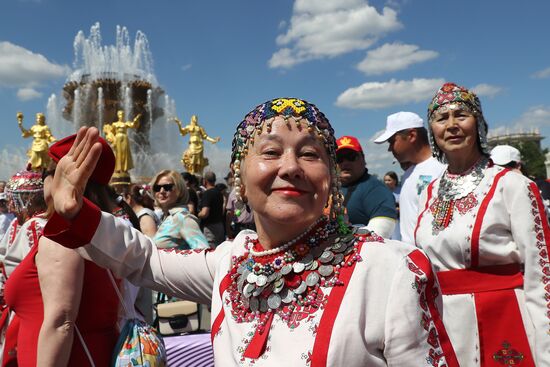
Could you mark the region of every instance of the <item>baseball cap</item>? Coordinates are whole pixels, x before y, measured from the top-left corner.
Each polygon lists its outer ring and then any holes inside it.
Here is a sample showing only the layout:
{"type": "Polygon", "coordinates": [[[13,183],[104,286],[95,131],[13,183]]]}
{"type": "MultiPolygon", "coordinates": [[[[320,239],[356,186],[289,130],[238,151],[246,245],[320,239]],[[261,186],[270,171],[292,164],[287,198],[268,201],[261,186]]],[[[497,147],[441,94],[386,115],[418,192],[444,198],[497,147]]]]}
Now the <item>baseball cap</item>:
{"type": "Polygon", "coordinates": [[[390,115],[387,118],[387,122],[385,131],[377,138],[373,142],[380,144],[385,142],[389,139],[396,133],[403,130],[414,128],[418,128],[423,127],[423,120],[420,116],[415,113],[411,112],[405,112],[401,111],[390,115]]]}
{"type": "Polygon", "coordinates": [[[348,149],[361,153],[363,152],[362,148],[357,138],[352,136],[343,136],[338,139],[337,140],[337,147],[336,151],[338,151],[342,149],[348,149]]]}
{"type": "Polygon", "coordinates": [[[493,148],[490,153],[490,157],[495,164],[500,165],[506,165],[512,162],[521,162],[521,155],[518,149],[508,145],[498,145],[493,148]]]}

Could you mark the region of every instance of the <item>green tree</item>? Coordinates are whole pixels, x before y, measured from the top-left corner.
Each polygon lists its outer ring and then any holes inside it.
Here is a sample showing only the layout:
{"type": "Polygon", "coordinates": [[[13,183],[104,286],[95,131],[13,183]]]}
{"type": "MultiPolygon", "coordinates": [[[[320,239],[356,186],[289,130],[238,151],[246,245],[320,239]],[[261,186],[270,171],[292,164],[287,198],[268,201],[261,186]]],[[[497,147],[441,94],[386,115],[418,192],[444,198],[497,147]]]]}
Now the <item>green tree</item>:
{"type": "Polygon", "coordinates": [[[530,141],[520,142],[509,144],[515,147],[520,151],[522,157],[523,167],[523,171],[526,176],[533,178],[546,178],[545,154],[548,153],[548,148],[541,150],[538,145],[534,142],[530,141]]]}

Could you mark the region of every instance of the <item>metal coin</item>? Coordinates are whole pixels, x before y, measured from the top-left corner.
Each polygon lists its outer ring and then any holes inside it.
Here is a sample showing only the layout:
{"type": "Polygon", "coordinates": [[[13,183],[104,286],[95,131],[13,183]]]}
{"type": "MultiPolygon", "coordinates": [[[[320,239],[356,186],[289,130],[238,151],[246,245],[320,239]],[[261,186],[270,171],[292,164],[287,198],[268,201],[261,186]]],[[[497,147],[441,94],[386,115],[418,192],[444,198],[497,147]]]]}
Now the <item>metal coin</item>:
{"type": "Polygon", "coordinates": [[[273,291],[273,293],[279,293],[283,290],[284,286],[284,281],[282,281],[278,283],[277,284],[277,280],[274,284],[273,291]]]}
{"type": "Polygon", "coordinates": [[[285,288],[281,294],[280,293],[283,302],[289,304],[287,303],[291,303],[294,300],[295,296],[294,292],[292,290],[288,289],[285,288]],[[284,291],[287,294],[283,294],[284,291]]]}
{"type": "Polygon", "coordinates": [[[341,253],[345,251],[348,247],[348,244],[344,243],[342,243],[341,246],[335,249],[332,250],[336,253],[341,253]]]}
{"type": "Polygon", "coordinates": [[[269,307],[268,308],[267,299],[265,298],[261,298],[260,300],[260,304],[259,308],[262,313],[267,311],[269,307]]]}
{"type": "Polygon", "coordinates": [[[314,286],[319,282],[320,278],[319,274],[315,272],[312,272],[307,276],[306,281],[305,281],[308,286],[312,287],[314,286]]]}
{"type": "Polygon", "coordinates": [[[242,274],[242,276],[246,279],[251,272],[251,271],[247,269],[249,268],[245,268],[242,274]]]}
{"type": "Polygon", "coordinates": [[[366,228],[368,227],[358,227],[355,233],[359,235],[367,235],[371,233],[371,231],[366,228]]]}
{"type": "Polygon", "coordinates": [[[300,262],[295,262],[293,265],[293,269],[295,273],[299,273],[303,272],[305,268],[305,264],[304,264],[300,262]]]}
{"type": "Polygon", "coordinates": [[[349,246],[344,253],[346,255],[347,255],[353,251],[354,250],[354,246],[349,246]]]}
{"type": "Polygon", "coordinates": [[[339,253],[335,255],[332,263],[335,265],[340,264],[344,259],[344,254],[340,253],[339,253]]]}
{"type": "Polygon", "coordinates": [[[286,275],[290,273],[292,270],[292,265],[288,264],[285,264],[282,268],[280,272],[281,272],[282,275],[286,275]]]}
{"type": "Polygon", "coordinates": [[[339,242],[334,244],[331,247],[332,250],[338,252],[338,251],[343,245],[343,243],[339,242]]]}
{"type": "Polygon", "coordinates": [[[247,279],[248,283],[256,283],[257,277],[254,273],[250,272],[252,273],[248,274],[247,279]]]}
{"type": "Polygon", "coordinates": [[[318,270],[319,274],[324,277],[326,277],[330,276],[333,272],[333,266],[331,265],[321,265],[318,270]]]}
{"type": "Polygon", "coordinates": [[[251,298],[249,302],[249,306],[250,310],[254,312],[258,311],[260,306],[260,302],[259,302],[258,298],[254,297],[255,298],[251,298]]]}
{"type": "Polygon", "coordinates": [[[330,251],[324,251],[321,255],[319,259],[320,262],[325,264],[331,262],[334,256],[334,254],[330,251]]]}
{"type": "Polygon", "coordinates": [[[245,278],[241,276],[238,279],[237,284],[239,293],[243,293],[243,289],[245,280],[245,278]]]}
{"type": "Polygon", "coordinates": [[[322,254],[324,250],[320,247],[315,247],[311,249],[311,253],[313,257],[313,258],[317,258],[322,254]]]}
{"type": "Polygon", "coordinates": [[[300,263],[302,263],[306,265],[311,263],[313,260],[313,256],[311,254],[307,254],[307,255],[303,257],[300,261],[300,263]]]}
{"type": "Polygon", "coordinates": [[[257,289],[256,287],[252,293],[253,298],[254,297],[258,297],[263,291],[265,287],[257,287],[257,289]]]}
{"type": "Polygon", "coordinates": [[[277,294],[271,294],[268,298],[267,302],[270,309],[276,309],[280,306],[282,301],[280,296],[277,294]]]}
{"type": "Polygon", "coordinates": [[[271,274],[267,277],[267,282],[270,283],[274,282],[277,278],[278,277],[278,273],[275,272],[271,274]]]}
{"type": "Polygon", "coordinates": [[[249,283],[245,285],[243,289],[243,293],[247,298],[251,297],[252,294],[255,288],[256,287],[252,284],[249,283]]]}
{"type": "Polygon", "coordinates": [[[294,293],[299,295],[305,292],[307,288],[307,285],[305,281],[302,281],[300,285],[295,289],[294,288],[294,293]]]}
{"type": "Polygon", "coordinates": [[[312,263],[310,270],[312,271],[316,270],[319,266],[319,262],[316,260],[315,259],[312,263]]]}
{"type": "Polygon", "coordinates": [[[262,274],[258,276],[257,277],[255,284],[259,286],[259,287],[263,287],[266,283],[267,284],[268,277],[262,274]]]}

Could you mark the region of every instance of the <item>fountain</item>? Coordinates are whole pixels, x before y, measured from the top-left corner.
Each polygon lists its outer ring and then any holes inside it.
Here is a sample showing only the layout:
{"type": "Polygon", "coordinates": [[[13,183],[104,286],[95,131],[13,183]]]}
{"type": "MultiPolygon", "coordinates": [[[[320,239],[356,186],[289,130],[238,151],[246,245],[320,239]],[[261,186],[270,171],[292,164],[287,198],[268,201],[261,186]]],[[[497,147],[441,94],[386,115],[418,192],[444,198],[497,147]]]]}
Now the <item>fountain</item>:
{"type": "Polygon", "coordinates": [[[81,30],[76,36],[74,43],[75,58],[73,66],[75,70],[69,77],[63,88],[63,96],[66,100],[66,104],[63,110],[63,118],[73,121],[75,127],[96,125],[101,131],[102,125],[116,120],[116,111],[123,110],[126,116],[132,118],[138,114],[142,115],[140,127],[133,137],[134,142],[146,150],[150,150],[150,133],[153,122],[163,114],[163,110],[159,105],[159,98],[165,92],[159,87],[153,74],[151,54],[146,36],[140,30],[136,34],[134,46],[131,46],[128,30],[124,27],[117,26],[115,45],[103,46],[99,22],[92,26],[88,39],[81,30]]]}
{"type": "MultiPolygon", "coordinates": [[[[47,99],[46,118],[54,136],[60,138],[73,133],[81,126],[95,126],[102,132],[104,124],[116,121],[116,110],[123,110],[128,119],[133,119],[137,114],[141,114],[139,130],[128,133],[136,167],[130,171],[133,182],[145,182],[158,171],[165,168],[180,171],[182,167],[180,161],[181,153],[185,147],[178,133],[177,126],[170,120],[177,115],[176,104],[159,86],[153,71],[153,62],[147,38],[141,31],[137,32],[132,46],[127,27],[117,26],[115,45],[103,45],[99,22],[91,26],[88,38],[82,30],[77,33],[74,42],[74,56],[73,71],[62,88],[62,98],[54,93],[47,99]]],[[[4,149],[0,154],[5,162],[0,168],[3,177],[7,177],[18,169],[25,167],[19,163],[25,161],[24,150],[20,149],[11,153],[4,149]]],[[[225,174],[227,153],[212,147],[212,153],[219,157],[211,168],[225,174]]]]}
{"type": "MultiPolygon", "coordinates": [[[[130,43],[130,36],[126,27],[117,26],[115,45],[103,45],[100,29],[100,23],[92,25],[88,38],[82,30],[77,33],[74,42],[74,56],[73,71],[63,87],[62,94],[66,102],[61,113],[57,113],[60,100],[54,94],[48,102],[48,112],[55,116],[55,121],[64,120],[72,122],[72,131],[76,131],[81,126],[95,126],[102,132],[104,125],[117,120],[117,111],[122,110],[131,119],[140,113],[140,126],[136,131],[129,134],[134,160],[140,163],[131,172],[134,181],[142,181],[154,174],[159,167],[169,167],[177,169],[177,152],[164,153],[167,147],[175,147],[178,143],[167,129],[176,127],[167,123],[167,119],[175,115],[175,104],[158,85],[153,70],[153,63],[148,41],[144,33],[137,30],[133,47],[130,43]]],[[[55,129],[67,130],[63,123],[58,123],[55,129]]]]}

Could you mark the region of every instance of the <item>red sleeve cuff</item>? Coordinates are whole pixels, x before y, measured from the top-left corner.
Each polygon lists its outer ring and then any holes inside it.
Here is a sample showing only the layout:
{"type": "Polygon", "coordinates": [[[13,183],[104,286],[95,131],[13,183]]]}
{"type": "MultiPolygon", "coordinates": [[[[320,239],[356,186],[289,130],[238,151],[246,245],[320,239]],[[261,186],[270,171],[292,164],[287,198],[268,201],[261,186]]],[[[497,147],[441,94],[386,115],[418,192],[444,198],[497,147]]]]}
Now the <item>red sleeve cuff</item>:
{"type": "Polygon", "coordinates": [[[68,248],[77,248],[90,243],[95,233],[101,218],[101,212],[99,208],[88,199],[84,198],[82,207],[79,213],[70,221],[65,219],[56,213],[48,220],[43,233],[46,237],[68,248]]]}

